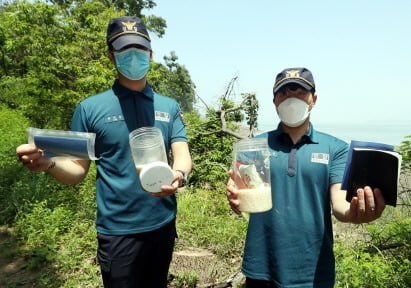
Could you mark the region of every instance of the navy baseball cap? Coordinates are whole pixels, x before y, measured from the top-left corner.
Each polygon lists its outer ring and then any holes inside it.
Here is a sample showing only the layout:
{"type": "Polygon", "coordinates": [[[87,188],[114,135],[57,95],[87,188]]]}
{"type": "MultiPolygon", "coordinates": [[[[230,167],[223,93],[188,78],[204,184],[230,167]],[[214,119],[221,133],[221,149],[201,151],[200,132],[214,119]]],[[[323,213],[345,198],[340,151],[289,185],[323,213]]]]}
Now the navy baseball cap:
{"type": "Polygon", "coordinates": [[[141,19],[135,16],[122,16],[124,17],[115,18],[110,21],[107,30],[107,43],[109,47],[115,50],[119,50],[129,45],[141,45],[151,50],[151,40],[145,25],[141,19]]]}
{"type": "Polygon", "coordinates": [[[273,90],[274,94],[278,92],[282,87],[288,84],[293,83],[301,85],[304,88],[308,90],[315,90],[315,85],[313,76],[310,70],[306,68],[287,68],[282,71],[278,74],[277,74],[273,90]]]}

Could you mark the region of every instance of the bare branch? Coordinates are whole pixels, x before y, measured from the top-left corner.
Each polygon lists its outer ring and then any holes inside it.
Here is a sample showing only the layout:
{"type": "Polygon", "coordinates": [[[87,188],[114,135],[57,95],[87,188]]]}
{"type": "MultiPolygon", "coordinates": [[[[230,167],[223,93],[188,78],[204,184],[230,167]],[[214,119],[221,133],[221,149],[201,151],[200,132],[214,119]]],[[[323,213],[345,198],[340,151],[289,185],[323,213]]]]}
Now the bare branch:
{"type": "Polygon", "coordinates": [[[197,132],[197,134],[204,136],[208,136],[210,135],[224,133],[228,135],[230,135],[238,139],[244,139],[249,137],[244,136],[239,133],[237,133],[231,130],[226,128],[227,129],[214,130],[216,131],[208,132],[197,132]]]}
{"type": "MultiPolygon", "coordinates": [[[[242,135],[231,130],[231,129],[227,128],[227,124],[226,115],[229,113],[239,110],[245,109],[247,105],[247,103],[246,105],[248,99],[253,97],[253,94],[244,94],[241,103],[231,108],[219,110],[220,114],[220,119],[222,128],[221,131],[234,137],[238,139],[243,139],[248,137],[242,135]]],[[[252,127],[250,127],[249,130],[248,136],[252,134],[252,127]]],[[[228,85],[231,86],[233,85],[228,85]]]]}
{"type": "Polygon", "coordinates": [[[223,96],[223,99],[227,100],[228,98],[232,93],[232,92],[234,85],[235,81],[237,81],[238,77],[239,76],[234,76],[230,81],[225,92],[223,96]]]}
{"type": "Polygon", "coordinates": [[[195,92],[196,97],[203,103],[206,108],[207,111],[211,110],[210,109],[205,101],[196,93],[195,92]]]}
{"type": "MultiPolygon", "coordinates": [[[[255,94],[245,93],[247,94],[242,94],[242,98],[240,103],[232,107],[226,108],[222,105],[221,109],[213,111],[219,116],[221,124],[221,129],[215,131],[204,133],[198,132],[199,134],[204,135],[210,135],[214,134],[223,133],[234,137],[238,139],[242,139],[247,138],[252,135],[253,129],[253,125],[254,124],[249,124],[249,131],[247,136],[244,135],[244,133],[238,133],[234,131],[227,127],[228,119],[227,120],[228,114],[238,111],[242,111],[245,110],[245,112],[248,116],[248,121],[250,121],[250,111],[259,107],[255,99],[255,94]]],[[[220,100],[226,101],[230,103],[229,99],[233,92],[235,83],[238,79],[238,76],[234,76],[230,81],[227,86],[226,90],[222,96],[221,96],[220,100]]],[[[212,110],[212,109],[208,107],[206,103],[197,95],[196,95],[200,100],[206,107],[208,112],[212,110]]],[[[253,123],[256,121],[251,121],[253,123]]]]}
{"type": "Polygon", "coordinates": [[[227,128],[225,129],[221,129],[221,132],[225,133],[234,137],[238,139],[244,139],[249,137],[245,136],[244,136],[231,130],[232,129],[227,129],[227,128]]]}

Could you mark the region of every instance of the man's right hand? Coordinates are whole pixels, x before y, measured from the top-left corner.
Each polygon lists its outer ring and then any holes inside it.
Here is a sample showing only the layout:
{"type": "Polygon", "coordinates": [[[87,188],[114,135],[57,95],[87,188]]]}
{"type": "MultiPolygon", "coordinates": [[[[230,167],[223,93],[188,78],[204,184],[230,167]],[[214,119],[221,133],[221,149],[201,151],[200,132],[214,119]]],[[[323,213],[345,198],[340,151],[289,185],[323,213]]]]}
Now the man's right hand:
{"type": "Polygon", "coordinates": [[[230,169],[229,174],[230,177],[227,183],[227,192],[226,194],[231,208],[235,213],[240,215],[242,213],[241,212],[238,208],[240,203],[238,197],[238,192],[233,179],[234,177],[234,171],[230,169]]]}
{"type": "Polygon", "coordinates": [[[32,171],[46,171],[52,165],[52,161],[50,159],[44,158],[44,152],[40,149],[33,145],[27,144],[22,144],[16,148],[16,152],[18,156],[17,160],[23,164],[26,167],[32,171]]]}

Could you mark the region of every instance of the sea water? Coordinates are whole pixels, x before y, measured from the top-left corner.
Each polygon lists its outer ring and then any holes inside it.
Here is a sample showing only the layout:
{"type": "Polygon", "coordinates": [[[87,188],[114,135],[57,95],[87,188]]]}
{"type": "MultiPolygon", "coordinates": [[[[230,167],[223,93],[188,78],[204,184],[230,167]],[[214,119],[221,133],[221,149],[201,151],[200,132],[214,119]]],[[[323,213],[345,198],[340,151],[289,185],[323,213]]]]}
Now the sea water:
{"type": "Polygon", "coordinates": [[[371,122],[370,121],[362,123],[345,123],[347,124],[340,123],[330,124],[320,123],[316,125],[314,124],[315,129],[335,136],[349,143],[353,140],[376,142],[397,146],[401,145],[402,142],[406,140],[405,137],[411,135],[411,121],[406,122],[396,121],[388,121],[384,122],[376,121],[371,122]]]}
{"type": "MultiPolygon", "coordinates": [[[[406,139],[406,136],[411,136],[411,121],[409,120],[403,121],[394,120],[390,121],[368,121],[357,123],[348,122],[344,123],[340,122],[336,123],[328,122],[313,122],[314,128],[319,131],[332,135],[348,143],[354,140],[377,142],[397,146],[401,145],[402,142],[406,140],[411,141],[411,138],[406,139]]],[[[276,129],[278,123],[260,125],[259,129],[262,131],[268,131],[276,129]]]]}

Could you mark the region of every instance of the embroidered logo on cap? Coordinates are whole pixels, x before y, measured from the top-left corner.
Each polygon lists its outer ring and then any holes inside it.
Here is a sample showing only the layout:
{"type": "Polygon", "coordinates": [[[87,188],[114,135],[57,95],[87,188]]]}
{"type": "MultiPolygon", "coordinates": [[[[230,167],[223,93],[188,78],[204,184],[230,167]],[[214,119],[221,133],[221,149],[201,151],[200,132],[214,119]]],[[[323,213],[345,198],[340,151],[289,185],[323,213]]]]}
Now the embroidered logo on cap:
{"type": "Polygon", "coordinates": [[[134,31],[138,32],[136,24],[136,22],[129,21],[127,22],[121,22],[124,27],[123,26],[123,31],[134,31]]]}
{"type": "Polygon", "coordinates": [[[289,70],[287,71],[286,72],[286,76],[284,77],[289,78],[299,78],[300,76],[300,70],[289,70]]]}

